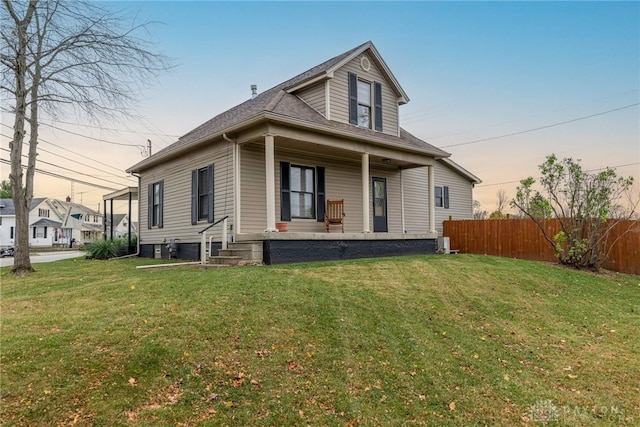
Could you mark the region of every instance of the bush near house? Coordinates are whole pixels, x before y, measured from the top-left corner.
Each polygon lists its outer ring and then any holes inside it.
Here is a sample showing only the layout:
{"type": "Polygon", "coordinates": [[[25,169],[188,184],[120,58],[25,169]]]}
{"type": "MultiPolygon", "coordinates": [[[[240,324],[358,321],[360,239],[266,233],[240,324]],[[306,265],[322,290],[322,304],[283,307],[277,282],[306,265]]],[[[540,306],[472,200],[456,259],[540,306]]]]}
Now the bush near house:
{"type": "Polygon", "coordinates": [[[85,245],[88,253],[87,257],[93,259],[104,260],[120,256],[120,252],[121,248],[125,243],[122,239],[116,239],[112,240],[108,239],[101,239],[94,242],[85,245]]]}

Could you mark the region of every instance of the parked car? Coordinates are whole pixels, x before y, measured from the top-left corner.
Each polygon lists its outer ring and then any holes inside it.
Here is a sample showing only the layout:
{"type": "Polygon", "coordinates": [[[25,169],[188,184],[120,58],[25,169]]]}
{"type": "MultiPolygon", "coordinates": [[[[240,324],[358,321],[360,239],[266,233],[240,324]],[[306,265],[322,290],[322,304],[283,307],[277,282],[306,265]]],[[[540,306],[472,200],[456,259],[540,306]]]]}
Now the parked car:
{"type": "Polygon", "coordinates": [[[13,246],[8,246],[10,247],[0,249],[0,257],[4,258],[4,257],[8,256],[12,256],[14,255],[15,249],[13,246]]]}

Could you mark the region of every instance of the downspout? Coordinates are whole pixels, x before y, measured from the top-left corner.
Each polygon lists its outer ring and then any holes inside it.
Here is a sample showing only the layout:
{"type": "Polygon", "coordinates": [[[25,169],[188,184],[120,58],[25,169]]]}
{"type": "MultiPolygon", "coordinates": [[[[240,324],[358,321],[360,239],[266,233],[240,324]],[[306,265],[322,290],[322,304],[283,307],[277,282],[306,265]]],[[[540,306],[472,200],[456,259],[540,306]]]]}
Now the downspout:
{"type": "MultiPolygon", "coordinates": [[[[138,229],[137,244],[136,251],[134,254],[130,254],[115,258],[111,258],[115,260],[129,258],[134,257],[138,257],[140,253],[140,237],[139,232],[140,228],[138,225],[138,229]]],[[[141,186],[141,178],[140,176],[133,173],[129,173],[133,176],[137,177],[138,179],[138,210],[140,213],[141,186]]],[[[131,223],[132,219],[130,215],[129,219],[129,223],[131,223]]],[[[129,238],[130,240],[130,236],[129,234],[129,238]]]]}

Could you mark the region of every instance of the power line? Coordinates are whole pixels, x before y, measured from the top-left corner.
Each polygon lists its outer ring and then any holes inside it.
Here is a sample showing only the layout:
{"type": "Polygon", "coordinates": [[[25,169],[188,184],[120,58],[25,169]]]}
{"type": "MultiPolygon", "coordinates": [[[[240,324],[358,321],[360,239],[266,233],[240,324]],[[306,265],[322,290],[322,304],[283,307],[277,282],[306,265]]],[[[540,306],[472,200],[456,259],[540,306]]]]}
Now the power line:
{"type": "MultiPolygon", "coordinates": [[[[97,168],[89,165],[78,162],[75,162],[80,165],[108,174],[108,176],[114,177],[120,179],[125,179],[129,180],[133,178],[126,176],[122,177],[102,169],[97,168]]],[[[52,152],[41,147],[37,149],[39,152],[43,152],[51,154],[55,156],[62,157],[57,153],[52,152]]],[[[114,167],[104,164],[110,167],[117,170],[122,171],[114,167]]],[[[7,135],[1,134],[0,135],[1,136],[9,138],[7,135]]],[[[43,160],[37,160],[40,162],[47,163],[43,160]]],[[[47,141],[40,140],[40,142],[45,142],[47,141]]],[[[81,156],[81,155],[71,152],[74,154],[81,156]]],[[[95,175],[87,175],[91,176],[95,177],[95,175]]],[[[55,167],[61,167],[60,165],[55,167]]],[[[96,161],[98,163],[102,163],[97,161],[96,161]]],[[[6,151],[8,150],[2,149],[6,151]]]]}
{"type": "MultiPolygon", "coordinates": [[[[73,151],[61,146],[46,140],[38,136],[38,143],[46,143],[77,156],[108,167],[117,171],[122,173],[122,169],[113,166],[103,162],[96,160],[92,158],[73,151]]],[[[0,122],[0,125],[4,126],[8,128],[12,129],[12,127],[4,124],[0,122]]],[[[13,138],[6,135],[1,135],[9,139],[13,138]]],[[[84,166],[91,167],[91,166],[85,164],[81,164],[84,166]]],[[[39,149],[46,152],[47,151],[41,148],[39,149]]],[[[53,153],[52,154],[58,155],[60,154],[53,153]]],[[[26,144],[30,144],[26,141],[25,142],[26,144]]],[[[110,172],[102,171],[108,173],[110,172]]]]}
{"type": "MultiPolygon", "coordinates": [[[[94,175],[87,174],[85,173],[75,171],[71,169],[48,162],[42,160],[38,160],[39,163],[41,163],[49,165],[76,174],[89,177],[94,177],[94,175]]],[[[103,181],[118,185],[118,186],[122,186],[123,184],[108,180],[104,179],[103,180],[103,181]]],[[[10,150],[5,148],[0,147],[0,150],[5,151],[10,153],[10,150]]],[[[22,155],[22,157],[28,158],[28,156],[26,155],[22,155]]]]}
{"type": "Polygon", "coordinates": [[[75,132],[63,129],[59,127],[50,124],[44,123],[39,123],[39,124],[47,126],[60,131],[84,138],[114,145],[139,148],[141,147],[144,148],[144,146],[137,144],[130,144],[112,141],[97,138],[85,135],[75,132]]]}
{"type": "Polygon", "coordinates": [[[467,145],[483,142],[499,139],[522,134],[536,131],[558,126],[578,121],[583,120],[610,113],[626,109],[640,105],[640,102],[605,111],[560,122],[529,129],[508,134],[487,138],[476,140],[460,143],[441,146],[438,148],[446,148],[467,145]]]}
{"type": "MultiPolygon", "coordinates": [[[[157,126],[147,119],[143,119],[153,126],[158,132],[143,132],[124,129],[111,128],[95,125],[82,124],[57,120],[57,123],[61,123],[70,125],[116,132],[120,132],[131,133],[141,135],[150,135],[164,137],[171,139],[179,138],[181,136],[175,135],[170,135],[165,133],[157,126]]],[[[96,140],[102,142],[126,146],[131,146],[140,147],[136,144],[128,144],[94,138],[84,135],[71,132],[61,128],[56,127],[40,120],[39,124],[55,128],[64,132],[72,133],[72,134],[83,137],[96,140]]],[[[1,109],[10,114],[14,114],[16,112],[5,109],[1,109]]],[[[173,141],[163,143],[167,146],[173,143],[173,141]]]]}
{"type": "MultiPolygon", "coordinates": [[[[39,169],[40,168],[35,168],[35,171],[41,174],[61,179],[69,181],[76,182],[81,184],[103,189],[110,191],[117,191],[117,189],[112,188],[80,180],[68,177],[61,175],[48,171],[39,169]]],[[[11,162],[8,160],[0,158],[0,163],[9,164],[10,166],[11,162]]],[[[27,168],[26,165],[22,165],[23,170],[27,168]]]]}
{"type": "MultiPolygon", "coordinates": [[[[593,172],[607,169],[608,168],[614,169],[619,168],[633,166],[640,165],[640,162],[634,162],[636,163],[631,163],[619,165],[611,166],[607,167],[597,168],[586,170],[583,172],[593,172]]],[[[516,181],[511,181],[498,183],[486,184],[479,184],[474,187],[487,187],[501,185],[511,184],[515,183],[519,183],[522,181],[520,180],[514,180],[516,181]]]]}
{"type": "Polygon", "coordinates": [[[162,136],[172,138],[179,138],[179,136],[173,135],[169,135],[164,133],[144,132],[129,130],[112,128],[99,126],[95,125],[91,125],[75,123],[63,121],[56,121],[59,123],[78,126],[90,128],[94,129],[107,130],[111,131],[118,132],[132,133],[140,135],[145,135],[162,136]]]}

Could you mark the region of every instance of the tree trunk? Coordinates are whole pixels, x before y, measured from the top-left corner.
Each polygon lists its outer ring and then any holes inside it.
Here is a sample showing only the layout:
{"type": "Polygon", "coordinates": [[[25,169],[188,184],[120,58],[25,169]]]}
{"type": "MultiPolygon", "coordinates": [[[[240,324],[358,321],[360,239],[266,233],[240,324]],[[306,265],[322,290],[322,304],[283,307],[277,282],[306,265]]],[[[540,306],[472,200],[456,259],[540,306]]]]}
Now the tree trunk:
{"type": "MultiPolygon", "coordinates": [[[[33,179],[23,188],[22,151],[25,134],[25,127],[28,93],[26,85],[27,67],[27,29],[33,15],[36,3],[31,1],[25,17],[22,21],[14,14],[10,4],[6,4],[16,24],[18,42],[15,65],[16,69],[15,75],[16,81],[16,105],[13,140],[10,141],[11,165],[10,181],[13,188],[13,198],[15,209],[15,217],[16,225],[14,263],[11,273],[20,275],[29,273],[34,271],[31,265],[29,251],[29,214],[33,191],[33,179]]],[[[35,170],[35,158],[33,167],[35,170]]]]}

